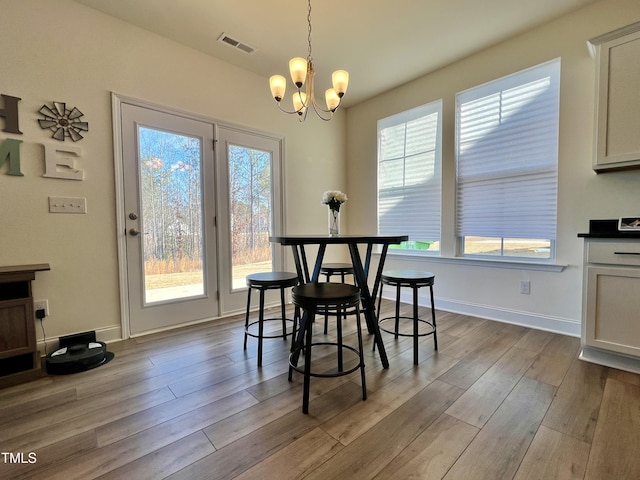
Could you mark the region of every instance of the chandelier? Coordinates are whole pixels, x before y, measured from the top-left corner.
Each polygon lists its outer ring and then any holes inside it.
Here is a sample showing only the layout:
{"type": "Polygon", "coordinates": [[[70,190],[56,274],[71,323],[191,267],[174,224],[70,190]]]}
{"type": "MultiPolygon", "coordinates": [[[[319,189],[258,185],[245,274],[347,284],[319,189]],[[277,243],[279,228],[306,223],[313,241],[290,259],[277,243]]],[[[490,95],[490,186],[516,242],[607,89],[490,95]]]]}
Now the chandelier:
{"type": "Polygon", "coordinates": [[[280,110],[288,114],[297,114],[300,122],[305,120],[310,106],[322,120],[327,121],[331,119],[335,111],[340,105],[343,96],[347,89],[349,78],[348,72],[344,70],[335,70],[332,75],[332,83],[333,87],[326,90],[325,95],[326,109],[320,106],[316,101],[314,87],[314,79],[315,71],[313,66],[311,38],[311,0],[308,0],[308,52],[307,59],[300,57],[293,58],[289,62],[290,76],[297,90],[292,96],[294,111],[285,110],[280,103],[284,96],[286,89],[286,80],[284,76],[280,75],[271,76],[269,82],[272,95],[280,110]]]}

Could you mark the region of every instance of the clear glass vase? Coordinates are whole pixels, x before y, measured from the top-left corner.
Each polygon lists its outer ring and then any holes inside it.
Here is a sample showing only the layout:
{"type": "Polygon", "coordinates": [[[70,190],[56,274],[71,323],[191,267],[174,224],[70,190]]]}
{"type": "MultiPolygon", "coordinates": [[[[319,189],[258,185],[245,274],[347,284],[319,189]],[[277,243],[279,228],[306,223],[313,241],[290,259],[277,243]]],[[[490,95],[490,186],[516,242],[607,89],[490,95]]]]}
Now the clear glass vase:
{"type": "Polygon", "coordinates": [[[329,208],[328,211],[328,224],[329,236],[340,236],[340,211],[329,208]]]}

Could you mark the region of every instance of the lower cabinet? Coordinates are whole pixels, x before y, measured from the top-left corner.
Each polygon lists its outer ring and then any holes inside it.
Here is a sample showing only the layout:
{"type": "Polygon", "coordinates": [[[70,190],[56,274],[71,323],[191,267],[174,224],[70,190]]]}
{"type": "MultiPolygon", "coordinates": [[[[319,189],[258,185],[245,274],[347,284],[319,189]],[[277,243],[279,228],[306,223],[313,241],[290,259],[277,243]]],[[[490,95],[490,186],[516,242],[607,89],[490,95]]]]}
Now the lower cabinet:
{"type": "MultiPolygon", "coordinates": [[[[601,352],[590,352],[602,357],[602,352],[621,354],[629,359],[618,359],[627,364],[632,364],[631,360],[637,359],[640,368],[640,240],[619,240],[611,241],[599,239],[591,239],[586,242],[585,255],[585,267],[583,301],[583,322],[582,335],[583,347],[593,347],[601,352]]],[[[615,362],[615,357],[610,357],[614,363],[608,366],[625,368],[615,362]]],[[[583,355],[588,356],[588,351],[583,350],[583,355]]]]}
{"type": "Polygon", "coordinates": [[[590,265],[587,269],[587,297],[585,331],[585,343],[591,346],[640,357],[640,268],[598,267],[590,265]]]}

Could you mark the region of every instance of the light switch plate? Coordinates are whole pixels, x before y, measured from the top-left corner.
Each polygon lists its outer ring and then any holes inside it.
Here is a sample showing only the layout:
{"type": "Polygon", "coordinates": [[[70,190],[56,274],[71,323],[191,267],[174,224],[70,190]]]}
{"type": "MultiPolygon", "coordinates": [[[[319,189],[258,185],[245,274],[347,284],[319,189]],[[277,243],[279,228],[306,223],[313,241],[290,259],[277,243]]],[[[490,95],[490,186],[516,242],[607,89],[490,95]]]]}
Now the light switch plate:
{"type": "Polygon", "coordinates": [[[82,197],[49,197],[49,213],[73,213],[86,214],[86,198],[82,197]]]}

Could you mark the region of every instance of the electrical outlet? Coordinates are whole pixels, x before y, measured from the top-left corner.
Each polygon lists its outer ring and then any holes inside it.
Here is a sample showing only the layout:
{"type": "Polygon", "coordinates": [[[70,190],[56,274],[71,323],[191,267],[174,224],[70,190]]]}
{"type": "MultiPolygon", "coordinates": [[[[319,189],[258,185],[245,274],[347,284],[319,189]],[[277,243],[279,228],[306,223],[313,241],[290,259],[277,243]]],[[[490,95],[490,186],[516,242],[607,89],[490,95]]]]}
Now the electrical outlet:
{"type": "Polygon", "coordinates": [[[520,282],[520,293],[523,294],[530,294],[530,281],[528,280],[523,280],[521,281],[520,282]]]}
{"type": "Polygon", "coordinates": [[[45,312],[45,316],[49,316],[49,308],[48,299],[45,299],[41,300],[35,300],[34,303],[34,312],[43,309],[45,312]]]}

